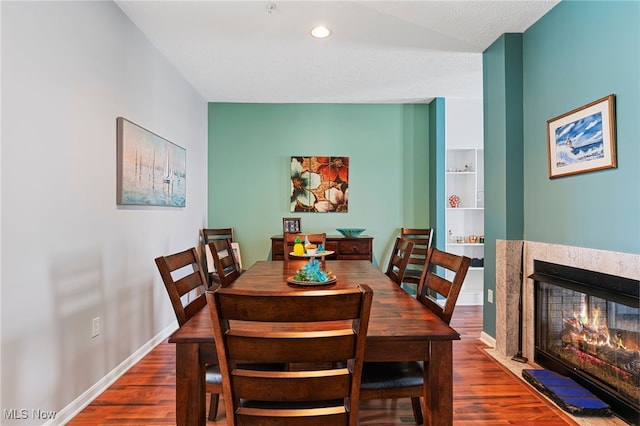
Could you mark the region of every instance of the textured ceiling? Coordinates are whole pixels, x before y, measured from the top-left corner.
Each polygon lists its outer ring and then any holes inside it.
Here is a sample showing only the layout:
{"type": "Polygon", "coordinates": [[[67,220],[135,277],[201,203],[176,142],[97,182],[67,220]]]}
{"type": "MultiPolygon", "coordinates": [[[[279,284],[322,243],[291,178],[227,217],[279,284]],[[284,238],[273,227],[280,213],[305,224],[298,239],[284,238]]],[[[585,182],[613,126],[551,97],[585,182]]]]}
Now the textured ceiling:
{"type": "Polygon", "coordinates": [[[425,102],[437,97],[462,98],[482,98],[482,52],[504,33],[522,33],[559,2],[555,0],[451,1],[294,1],[266,2],[244,1],[139,1],[116,0],[117,4],[204,98],[208,102],[305,103],[346,103],[425,102]],[[321,22],[333,30],[332,36],[322,41],[309,36],[310,29],[321,22]]]}

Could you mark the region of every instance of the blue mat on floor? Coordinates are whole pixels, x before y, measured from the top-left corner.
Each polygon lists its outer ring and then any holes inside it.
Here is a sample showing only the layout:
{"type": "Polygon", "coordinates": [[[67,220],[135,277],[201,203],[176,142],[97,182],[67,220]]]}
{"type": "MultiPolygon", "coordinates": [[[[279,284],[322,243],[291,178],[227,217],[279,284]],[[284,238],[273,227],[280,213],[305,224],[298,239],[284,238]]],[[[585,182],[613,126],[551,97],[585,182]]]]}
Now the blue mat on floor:
{"type": "Polygon", "coordinates": [[[613,415],[609,406],[572,379],[551,371],[540,369],[523,369],[522,374],[523,378],[531,384],[538,390],[551,399],[564,410],[576,416],[592,416],[607,417],[613,415]]]}

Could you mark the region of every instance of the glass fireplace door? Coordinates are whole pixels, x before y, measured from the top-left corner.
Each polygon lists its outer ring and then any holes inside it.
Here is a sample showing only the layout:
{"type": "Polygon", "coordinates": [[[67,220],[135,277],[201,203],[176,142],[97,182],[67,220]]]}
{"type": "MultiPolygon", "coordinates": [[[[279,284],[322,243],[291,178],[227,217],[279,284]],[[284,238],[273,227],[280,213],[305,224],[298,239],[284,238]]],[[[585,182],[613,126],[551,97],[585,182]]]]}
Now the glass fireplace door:
{"type": "Polygon", "coordinates": [[[592,378],[635,406],[640,400],[640,307],[631,306],[546,282],[538,282],[536,309],[537,327],[536,345],[538,350],[569,368],[592,378]]]}

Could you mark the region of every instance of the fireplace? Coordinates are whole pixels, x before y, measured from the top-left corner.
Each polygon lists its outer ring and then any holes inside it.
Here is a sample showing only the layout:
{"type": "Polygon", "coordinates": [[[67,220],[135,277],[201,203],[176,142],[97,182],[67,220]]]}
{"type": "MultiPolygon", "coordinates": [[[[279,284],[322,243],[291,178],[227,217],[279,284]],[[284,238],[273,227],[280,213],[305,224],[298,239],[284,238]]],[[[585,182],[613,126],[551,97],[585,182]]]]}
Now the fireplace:
{"type": "Polygon", "coordinates": [[[640,416],[640,281],[538,260],[533,261],[534,294],[535,343],[534,358],[536,363],[548,369],[570,377],[608,404],[617,415],[636,425],[640,416]]]}

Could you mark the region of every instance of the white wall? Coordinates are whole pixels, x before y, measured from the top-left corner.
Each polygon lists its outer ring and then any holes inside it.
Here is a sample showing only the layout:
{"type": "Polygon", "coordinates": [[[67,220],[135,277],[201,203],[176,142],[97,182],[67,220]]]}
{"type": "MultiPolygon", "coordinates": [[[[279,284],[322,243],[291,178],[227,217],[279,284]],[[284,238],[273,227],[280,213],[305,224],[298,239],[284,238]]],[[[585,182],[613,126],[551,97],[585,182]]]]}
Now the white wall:
{"type": "Polygon", "coordinates": [[[2,371],[1,424],[40,424],[45,422],[32,417],[32,410],[60,411],[78,401],[84,393],[142,348],[162,337],[175,327],[175,318],[155,266],[154,257],[197,245],[197,230],[206,224],[206,184],[207,118],[206,103],[112,2],[1,2],[2,35],[1,304],[2,371]],[[187,149],[187,208],[123,207],[116,206],[116,116],[122,116],[187,149]],[[10,409],[28,409],[28,420],[8,421],[10,409]],[[101,317],[102,333],[91,339],[91,319],[101,317]]]}
{"type": "Polygon", "coordinates": [[[484,143],[483,138],[483,99],[453,99],[447,98],[445,103],[446,131],[446,149],[467,148],[483,148],[484,143]]]}

